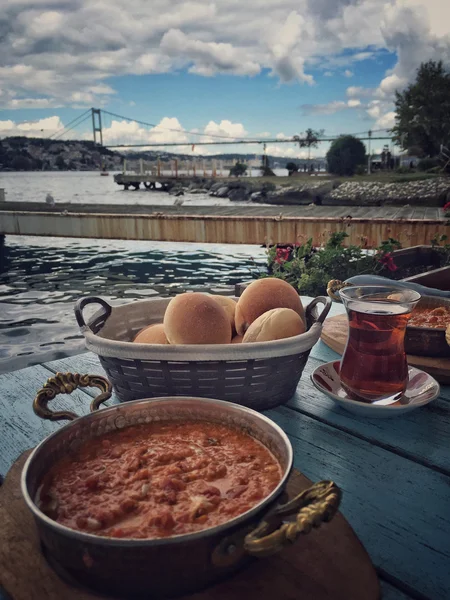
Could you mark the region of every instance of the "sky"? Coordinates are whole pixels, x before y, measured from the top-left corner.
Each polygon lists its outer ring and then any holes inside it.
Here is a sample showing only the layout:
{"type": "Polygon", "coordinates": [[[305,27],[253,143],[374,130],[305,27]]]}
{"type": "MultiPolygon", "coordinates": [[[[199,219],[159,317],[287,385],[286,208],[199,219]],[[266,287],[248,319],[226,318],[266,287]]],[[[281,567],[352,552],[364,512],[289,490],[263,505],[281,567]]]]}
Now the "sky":
{"type": "MultiPolygon", "coordinates": [[[[166,150],[206,154],[237,151],[261,153],[261,144],[195,147],[195,141],[270,139],[266,152],[277,156],[305,158],[305,150],[279,140],[302,134],[308,128],[324,130],[327,136],[372,131],[382,137],[394,123],[394,90],[401,90],[414,79],[417,66],[426,59],[442,60],[450,68],[450,1],[444,0],[145,0],[2,0],[0,15],[0,136],[21,135],[58,138],[62,128],[94,106],[119,116],[103,114],[103,144],[172,142],[182,144],[166,150]]],[[[93,139],[90,117],[61,138],[93,139]]],[[[322,156],[328,147],[323,143],[311,153],[322,156]]],[[[375,150],[385,142],[374,141],[375,150]]]]}

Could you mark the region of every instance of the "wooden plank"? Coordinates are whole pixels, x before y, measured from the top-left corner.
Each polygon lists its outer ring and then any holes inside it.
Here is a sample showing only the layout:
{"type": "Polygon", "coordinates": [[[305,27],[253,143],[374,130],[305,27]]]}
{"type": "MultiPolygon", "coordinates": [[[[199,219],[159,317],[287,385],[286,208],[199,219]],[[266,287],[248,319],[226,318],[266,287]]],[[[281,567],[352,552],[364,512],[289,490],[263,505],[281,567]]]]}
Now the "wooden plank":
{"type": "MultiPolygon", "coordinates": [[[[448,447],[448,437],[450,429],[450,387],[441,388],[446,396],[423,408],[394,419],[367,419],[351,414],[337,406],[330,398],[316,390],[310,380],[310,373],[324,361],[310,357],[295,395],[288,401],[287,406],[329,425],[357,436],[383,448],[402,455],[443,473],[450,474],[450,451],[448,447]]],[[[81,373],[93,373],[105,375],[96,355],[89,353],[47,363],[46,367],[54,372],[69,370],[81,373]]],[[[86,389],[86,393],[95,397],[96,389],[86,389]]]]}
{"type": "Polygon", "coordinates": [[[336,360],[340,360],[341,356],[329,347],[321,340],[311,349],[310,358],[315,358],[324,362],[330,362],[336,360]]]}
{"type": "Polygon", "coordinates": [[[412,207],[388,205],[380,207],[359,205],[327,205],[323,206],[307,204],[291,205],[267,205],[255,203],[218,205],[197,205],[185,204],[181,206],[152,204],[151,192],[133,192],[142,204],[86,204],[58,203],[53,207],[41,202],[5,202],[1,205],[0,214],[7,211],[46,213],[57,215],[65,211],[71,214],[83,213],[88,214],[138,214],[147,215],[157,213],[172,215],[198,215],[221,216],[231,215],[240,216],[276,216],[281,213],[287,216],[337,217],[351,215],[355,218],[362,218],[369,219],[378,218],[387,219],[410,218],[414,215],[417,220],[436,220],[441,219],[440,210],[435,207],[426,207],[416,206],[412,207]]]}
{"type": "MultiPolygon", "coordinates": [[[[287,407],[271,412],[270,416],[276,420],[292,434],[295,442],[296,455],[299,466],[308,463],[311,471],[318,474],[314,478],[333,476],[339,484],[338,475],[346,482],[346,491],[349,498],[349,516],[354,514],[363,533],[363,541],[368,545],[368,540],[377,548],[381,566],[398,577],[393,559],[405,553],[405,549],[398,546],[405,535],[408,539],[404,544],[406,550],[410,548],[409,536],[414,537],[411,551],[419,558],[425,550],[421,539],[425,531],[431,532],[442,524],[448,535],[448,523],[442,523],[440,515],[432,521],[429,512],[433,507],[444,515],[450,513],[439,488],[444,480],[448,490],[449,480],[431,470],[337,429],[308,416],[297,414],[287,407]],[[381,508],[377,505],[378,495],[373,492],[382,489],[381,508]],[[417,519],[420,525],[420,534],[417,540],[414,534],[417,519]],[[383,545],[390,548],[387,556],[383,556],[383,545]],[[386,518],[383,517],[385,507],[391,511],[386,518]],[[403,515],[404,509],[410,516],[410,522],[403,515]],[[398,510],[402,521],[398,524],[396,520],[398,510]],[[399,493],[399,498],[391,496],[399,493]],[[364,518],[367,513],[369,522],[364,518]],[[408,504],[409,497],[413,501],[408,504]],[[385,483],[389,489],[384,489],[385,483]]],[[[440,563],[440,550],[432,544],[422,565],[417,572],[415,564],[409,562],[409,549],[406,553],[405,566],[399,571],[406,573],[401,579],[414,587],[416,579],[426,582],[417,588],[431,597],[445,597],[438,592],[442,587],[440,577],[445,570],[440,563]],[[412,573],[410,582],[407,571],[412,573]],[[440,575],[434,579],[435,572],[440,575]]],[[[437,543],[442,544],[440,532],[437,537],[437,543]]],[[[41,385],[41,371],[37,388],[41,385]]],[[[59,368],[63,365],[52,363],[59,368]]],[[[85,358],[94,355],[81,355],[85,358]]],[[[423,562],[417,557],[416,562],[423,562]]]]}
{"type": "Polygon", "coordinates": [[[450,557],[450,496],[449,492],[450,478],[351,435],[319,422],[305,415],[297,414],[289,408],[279,408],[266,413],[286,431],[293,445],[295,457],[295,466],[313,480],[332,479],[344,490],[342,510],[369,552],[375,565],[396,579],[429,598],[447,598],[450,587],[450,572],[448,568],[450,557]]]}
{"type": "Polygon", "coordinates": [[[414,597],[410,595],[401,591],[396,587],[389,583],[385,581],[381,580],[382,600],[409,600],[414,597]]]}
{"type": "MultiPolygon", "coordinates": [[[[27,449],[36,445],[49,434],[61,427],[61,424],[40,419],[33,413],[32,404],[36,393],[53,373],[40,364],[22,370],[0,375],[0,474],[4,475],[18,455],[27,449]]],[[[53,404],[60,410],[71,410],[80,415],[88,413],[91,396],[80,390],[75,392],[69,396],[59,395],[53,404]]]]}
{"type": "Polygon", "coordinates": [[[296,393],[288,402],[287,406],[316,419],[366,440],[373,444],[394,452],[442,473],[450,475],[450,451],[448,442],[450,429],[450,387],[443,388],[448,398],[443,397],[422,408],[392,419],[371,419],[357,416],[339,407],[327,396],[317,391],[310,380],[310,373],[322,363],[311,357],[306,366],[296,393]]]}

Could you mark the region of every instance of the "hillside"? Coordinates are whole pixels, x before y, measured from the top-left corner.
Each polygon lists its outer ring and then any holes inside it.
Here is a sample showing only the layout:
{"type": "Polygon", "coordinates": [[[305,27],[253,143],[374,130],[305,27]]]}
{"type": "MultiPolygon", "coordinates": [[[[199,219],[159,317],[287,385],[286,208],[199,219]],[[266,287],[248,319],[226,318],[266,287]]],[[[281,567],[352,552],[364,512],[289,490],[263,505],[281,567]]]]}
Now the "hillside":
{"type": "MultiPolygon", "coordinates": [[[[187,153],[177,154],[164,151],[134,151],[118,152],[95,144],[91,141],[65,141],[40,138],[16,137],[8,137],[0,141],[0,171],[61,170],[94,170],[103,168],[107,170],[121,170],[123,159],[127,157],[129,168],[135,167],[139,158],[151,162],[156,161],[158,157],[165,162],[176,158],[182,161],[187,160],[215,159],[228,162],[236,160],[256,166],[259,162],[261,155],[245,153],[220,153],[204,156],[187,153]]],[[[303,160],[283,158],[268,155],[270,166],[274,168],[284,168],[287,162],[293,162],[301,166],[308,163],[307,159],[303,160]]],[[[320,163],[323,168],[325,162],[323,158],[314,158],[310,160],[316,165],[320,163]]]]}
{"type": "Polygon", "coordinates": [[[90,141],[63,141],[39,138],[15,137],[9,137],[0,141],[0,170],[7,171],[56,170],[90,170],[103,168],[108,169],[119,169],[122,163],[123,157],[118,153],[97,145],[90,141]]]}

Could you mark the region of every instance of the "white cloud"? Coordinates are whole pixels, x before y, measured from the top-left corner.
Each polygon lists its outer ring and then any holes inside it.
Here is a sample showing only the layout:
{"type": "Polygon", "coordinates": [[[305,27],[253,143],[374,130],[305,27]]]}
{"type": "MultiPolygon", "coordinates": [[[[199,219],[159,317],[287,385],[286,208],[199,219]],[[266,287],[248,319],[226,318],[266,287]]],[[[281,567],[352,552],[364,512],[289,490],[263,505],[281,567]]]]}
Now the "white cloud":
{"type": "Polygon", "coordinates": [[[330,115],[345,109],[348,106],[346,102],[342,101],[334,101],[324,104],[306,104],[301,106],[304,115],[330,115]]]}
{"type": "Polygon", "coordinates": [[[146,128],[134,121],[116,120],[112,120],[110,126],[103,129],[103,141],[105,145],[122,144],[132,144],[137,143],[141,144],[148,143],[184,143],[190,141],[177,118],[172,117],[164,117],[159,124],[150,129],[146,128]]]}
{"type": "Polygon", "coordinates": [[[374,95],[375,91],[373,88],[367,88],[356,86],[351,86],[347,88],[346,92],[347,96],[351,98],[356,96],[363,97],[370,97],[374,95]]]}
{"type": "Polygon", "coordinates": [[[392,111],[389,111],[378,118],[375,124],[374,128],[377,129],[391,129],[395,124],[395,119],[396,113],[392,111]]]}
{"type": "MultiPolygon", "coordinates": [[[[186,69],[192,73],[206,77],[222,74],[243,76],[272,75],[282,83],[297,82],[313,84],[312,68],[330,76],[337,71],[349,76],[355,63],[373,60],[387,51],[395,53],[398,61],[380,80],[379,86],[369,89],[353,86],[347,89],[347,98],[392,100],[394,91],[411,81],[420,62],[429,59],[441,59],[450,65],[450,39],[448,25],[448,10],[443,0],[281,0],[215,1],[191,0],[151,0],[133,0],[125,4],[122,0],[10,0],[2,5],[0,47],[0,105],[7,108],[106,105],[114,92],[107,79],[129,74],[137,75],[174,72],[186,69]]],[[[322,110],[344,109],[343,103],[322,110]]],[[[382,115],[390,111],[383,106],[382,115]]]]}
{"type": "Polygon", "coordinates": [[[313,77],[304,71],[305,62],[305,58],[295,51],[297,46],[298,40],[307,37],[307,24],[304,17],[295,11],[292,11],[278,28],[275,26],[269,43],[272,55],[272,69],[271,74],[279,77],[280,81],[287,83],[297,80],[312,85],[314,81],[313,77]]]}
{"type": "Polygon", "coordinates": [[[205,141],[213,140],[208,136],[221,136],[228,137],[232,140],[233,139],[243,138],[247,137],[248,133],[244,127],[241,123],[233,123],[228,120],[223,120],[219,123],[215,123],[214,121],[210,121],[205,127],[203,132],[208,139],[205,139],[205,141]]]}
{"type": "Polygon", "coordinates": [[[333,72],[329,71],[325,71],[324,74],[325,77],[331,77],[333,76],[333,72]]]}
{"type": "MultiPolygon", "coordinates": [[[[175,117],[164,117],[155,127],[149,128],[134,122],[113,119],[109,127],[103,128],[103,140],[105,145],[126,144],[142,144],[144,149],[146,144],[161,144],[166,143],[185,144],[181,146],[176,145],[165,149],[174,152],[179,152],[205,155],[217,152],[217,148],[211,148],[195,145],[199,141],[206,142],[218,140],[213,136],[220,136],[231,141],[247,137],[248,133],[242,123],[236,123],[225,119],[219,122],[209,121],[202,129],[190,130],[200,135],[193,135],[185,130],[179,120],[175,117]]],[[[152,149],[163,148],[155,145],[152,149]]],[[[237,151],[234,147],[232,151],[237,151]]]]}
{"type": "Polygon", "coordinates": [[[8,105],[9,109],[32,109],[53,108],[57,108],[62,106],[61,102],[57,101],[56,99],[50,98],[22,98],[18,99],[14,98],[10,98],[8,105]]]}
{"type": "Polygon", "coordinates": [[[344,76],[348,78],[350,78],[354,76],[354,75],[353,71],[352,71],[348,69],[347,68],[344,72],[344,76]]]}
{"type": "Polygon", "coordinates": [[[239,75],[256,75],[260,72],[260,68],[259,64],[250,60],[246,60],[242,49],[236,48],[228,43],[205,42],[197,39],[191,39],[178,29],[170,29],[163,37],[160,44],[160,48],[170,56],[176,58],[184,63],[194,62],[193,66],[190,67],[189,71],[200,75],[209,76],[219,73],[229,73],[239,75]]]}
{"type": "Polygon", "coordinates": [[[347,101],[332,101],[328,103],[324,104],[310,104],[302,105],[301,108],[304,115],[329,115],[334,114],[343,110],[354,108],[361,106],[360,100],[351,98],[347,101]]]}
{"type": "Polygon", "coordinates": [[[400,77],[394,73],[393,74],[386,76],[381,82],[376,92],[376,96],[383,97],[392,98],[396,90],[400,91],[404,88],[408,81],[406,77],[400,77]]]}
{"type": "Polygon", "coordinates": [[[382,110],[380,101],[376,100],[369,102],[366,112],[367,112],[368,116],[374,119],[378,119],[380,117],[382,110]]]}
{"type": "Polygon", "coordinates": [[[11,120],[0,121],[0,137],[14,136],[37,137],[48,137],[55,133],[63,128],[63,124],[58,116],[50,117],[33,121],[26,121],[21,123],[17,123],[11,120]]]}
{"type": "MultiPolygon", "coordinates": [[[[290,147],[285,145],[281,146],[273,145],[268,145],[266,149],[267,154],[272,156],[302,159],[306,159],[308,156],[308,150],[301,150],[297,147],[290,147]]],[[[311,156],[318,155],[312,148],[311,152],[311,156]]]]}

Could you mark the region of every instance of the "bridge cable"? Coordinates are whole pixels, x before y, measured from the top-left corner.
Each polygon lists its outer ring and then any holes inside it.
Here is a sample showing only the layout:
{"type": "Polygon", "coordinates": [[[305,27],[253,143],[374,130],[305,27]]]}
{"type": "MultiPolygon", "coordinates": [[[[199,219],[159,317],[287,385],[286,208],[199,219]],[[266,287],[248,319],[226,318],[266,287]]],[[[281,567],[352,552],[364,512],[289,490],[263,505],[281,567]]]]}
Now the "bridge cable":
{"type": "Polygon", "coordinates": [[[57,137],[53,138],[54,140],[55,141],[59,139],[64,135],[76,127],[77,127],[83,123],[87,120],[91,118],[91,115],[89,110],[89,114],[85,116],[85,118],[79,122],[74,124],[72,127],[66,127],[64,131],[59,135],[57,137]]]}
{"type": "Polygon", "coordinates": [[[134,122],[147,126],[155,128],[156,127],[169,131],[201,136],[224,139],[234,139],[239,140],[246,141],[250,138],[235,138],[232,136],[227,136],[216,134],[211,134],[203,132],[197,132],[189,130],[170,128],[146,122],[141,120],[135,119],[130,118],[107,111],[102,109],[102,113],[105,113],[111,116],[129,121],[134,122]]]}
{"type": "Polygon", "coordinates": [[[91,109],[89,109],[83,113],[84,114],[80,115],[71,121],[66,125],[55,132],[48,137],[48,139],[50,139],[54,136],[62,132],[73,123],[74,123],[89,113],[91,113],[91,109]]]}

